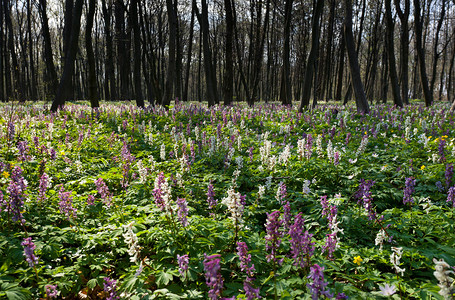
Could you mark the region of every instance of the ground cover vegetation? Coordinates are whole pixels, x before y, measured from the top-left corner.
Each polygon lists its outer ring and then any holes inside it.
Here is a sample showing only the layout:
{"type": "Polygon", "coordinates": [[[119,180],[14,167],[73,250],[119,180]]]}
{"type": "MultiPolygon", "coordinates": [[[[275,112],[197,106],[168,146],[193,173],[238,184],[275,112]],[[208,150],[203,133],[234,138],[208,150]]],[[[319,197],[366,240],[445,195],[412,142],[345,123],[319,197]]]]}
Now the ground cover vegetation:
{"type": "Polygon", "coordinates": [[[301,113],[293,107],[269,104],[226,107],[176,103],[167,110],[160,106],[144,109],[131,105],[103,105],[96,111],[85,105],[68,105],[54,114],[39,106],[1,106],[0,119],[0,298],[17,299],[121,299],[307,299],[330,298],[373,299],[387,297],[398,299],[452,299],[454,291],[452,268],[455,264],[454,233],[455,181],[453,170],[455,151],[453,131],[455,118],[446,105],[393,107],[386,105],[373,106],[369,115],[358,114],[353,107],[322,106],[301,113]]]}

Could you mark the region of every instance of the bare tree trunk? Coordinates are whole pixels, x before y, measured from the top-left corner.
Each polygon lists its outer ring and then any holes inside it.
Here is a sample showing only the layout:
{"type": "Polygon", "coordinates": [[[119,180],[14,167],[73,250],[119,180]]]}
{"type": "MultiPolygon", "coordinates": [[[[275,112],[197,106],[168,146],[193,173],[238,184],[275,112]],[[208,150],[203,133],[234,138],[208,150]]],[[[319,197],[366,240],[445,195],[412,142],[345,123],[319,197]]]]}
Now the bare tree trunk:
{"type": "Polygon", "coordinates": [[[88,71],[88,94],[92,109],[93,108],[99,107],[99,98],[97,86],[96,70],[94,53],[93,49],[92,40],[92,34],[93,22],[96,6],[95,0],[89,0],[89,7],[87,17],[87,21],[85,35],[86,51],[87,55],[88,71]]]}
{"type": "Polygon", "coordinates": [[[290,31],[292,19],[292,10],[293,0],[286,0],[285,5],[285,13],[284,18],[285,22],[284,33],[284,38],[283,61],[282,73],[281,82],[281,87],[280,100],[283,105],[290,105],[292,102],[292,89],[290,75],[290,31]]]}
{"type": "Polygon", "coordinates": [[[346,12],[344,27],[344,32],[346,48],[348,55],[350,67],[351,78],[356,100],[357,111],[363,113],[369,113],[369,106],[365,94],[360,74],[360,69],[356,52],[352,30],[352,4],[351,0],[345,0],[345,14],[346,12]]]}
{"type": "Polygon", "coordinates": [[[191,18],[190,25],[189,42],[187,56],[187,62],[185,74],[185,82],[183,94],[182,99],[184,101],[188,101],[189,78],[190,74],[192,52],[193,42],[195,14],[193,4],[192,5],[191,18]]]}
{"type": "Polygon", "coordinates": [[[177,19],[172,0],[166,0],[166,4],[168,16],[169,32],[169,48],[168,52],[169,54],[169,58],[165,88],[164,94],[161,103],[163,106],[168,107],[170,104],[174,88],[175,81],[176,61],[176,35],[177,19]]]}
{"type": "Polygon", "coordinates": [[[117,91],[115,77],[114,69],[113,48],[111,28],[112,4],[109,4],[109,7],[106,6],[106,0],[102,0],[102,9],[104,22],[104,26],[106,45],[106,50],[105,71],[106,75],[105,82],[105,88],[106,100],[117,100],[117,91]]]}
{"type": "Polygon", "coordinates": [[[234,21],[232,9],[231,0],[224,0],[224,4],[226,16],[226,29],[225,52],[225,63],[224,86],[224,105],[231,105],[233,98],[233,86],[234,72],[233,47],[234,21]]]}
{"type": "Polygon", "coordinates": [[[3,48],[3,38],[4,40],[3,33],[3,4],[1,0],[0,3],[0,101],[3,102],[5,101],[5,93],[4,95],[5,89],[4,80],[5,76],[4,72],[5,72],[4,64],[3,63],[5,55],[5,52],[3,48]]]}
{"type": "Polygon", "coordinates": [[[31,5],[31,1],[27,0],[27,20],[28,42],[28,54],[30,69],[30,74],[31,82],[30,80],[31,87],[30,91],[31,91],[30,97],[32,101],[37,99],[37,84],[33,53],[33,48],[34,50],[32,36],[31,22],[32,24],[31,17],[31,12],[32,10],[31,5]]]}
{"type": "Polygon", "coordinates": [[[134,96],[138,107],[144,107],[144,101],[143,97],[141,84],[142,80],[141,73],[141,51],[140,30],[138,22],[138,0],[131,0],[130,5],[130,20],[132,24],[133,31],[134,37],[133,41],[134,59],[133,71],[134,91],[134,96]]]}
{"type": "Polygon", "coordinates": [[[60,82],[55,99],[54,100],[51,107],[51,111],[55,112],[61,107],[62,107],[71,95],[72,91],[72,86],[71,84],[73,76],[74,68],[74,64],[78,48],[78,43],[80,28],[80,22],[82,11],[83,4],[83,0],[76,0],[76,1],[72,10],[72,19],[71,32],[66,32],[71,36],[68,38],[70,42],[68,46],[68,51],[65,56],[65,61],[63,73],[60,82]]]}
{"type": "Polygon", "coordinates": [[[400,4],[400,0],[394,0],[396,10],[401,22],[400,39],[400,55],[401,91],[401,96],[402,100],[405,104],[409,104],[409,78],[408,74],[409,50],[409,27],[408,22],[410,11],[410,0],[404,0],[405,5],[404,10],[401,9],[400,4]]]}
{"type": "Polygon", "coordinates": [[[178,1],[174,0],[174,6],[175,22],[176,28],[175,32],[176,46],[176,53],[175,76],[174,89],[175,99],[182,100],[182,59],[183,53],[182,55],[183,50],[182,45],[181,27],[181,23],[180,19],[178,15],[178,1]]]}
{"type": "Polygon", "coordinates": [[[437,68],[438,60],[440,56],[440,54],[438,51],[439,41],[439,37],[445,15],[446,9],[446,0],[442,0],[442,4],[440,16],[438,20],[438,21],[435,34],[435,38],[433,48],[433,61],[432,76],[430,84],[430,91],[433,96],[434,94],[434,87],[436,80],[437,74],[437,68]]]}
{"type": "Polygon", "coordinates": [[[389,70],[390,78],[392,86],[392,90],[394,102],[395,105],[399,107],[404,107],[400,95],[400,89],[398,83],[398,77],[396,69],[396,64],[394,50],[394,22],[392,17],[391,4],[391,0],[385,0],[386,16],[386,34],[387,42],[386,44],[388,53],[387,53],[389,65],[389,70]]]}
{"type": "Polygon", "coordinates": [[[117,44],[117,69],[119,76],[119,85],[120,89],[119,94],[119,99],[124,100],[129,99],[130,79],[130,67],[129,56],[126,50],[130,48],[130,41],[126,33],[125,22],[125,13],[126,9],[123,0],[114,0],[115,18],[115,32],[117,44]]]}
{"type": "Polygon", "coordinates": [[[340,47],[339,64],[337,76],[337,87],[335,96],[335,100],[340,101],[341,101],[342,97],[343,77],[344,70],[345,54],[345,41],[344,34],[345,33],[341,32],[340,47]]]}
{"type": "MultiPolygon", "coordinates": [[[[194,5],[196,15],[202,31],[203,45],[204,61],[204,65],[206,77],[207,95],[208,105],[211,106],[215,105],[218,97],[217,94],[217,89],[216,76],[212,61],[212,52],[210,46],[209,33],[208,12],[208,8],[206,0],[201,0],[202,9],[202,13],[199,13],[196,2],[194,5]]],[[[193,0],[194,3],[196,0],[193,0]]]]}
{"type": "Polygon", "coordinates": [[[311,95],[311,91],[313,78],[313,74],[315,65],[316,57],[318,53],[319,45],[320,25],[319,23],[320,17],[323,11],[324,0],[318,0],[313,3],[313,9],[312,32],[312,38],[311,49],[308,58],[305,70],[303,89],[300,102],[299,111],[302,112],[304,107],[308,107],[311,95]]]}
{"type": "MultiPolygon", "coordinates": [[[[13,36],[14,36],[13,32],[13,28],[11,18],[11,9],[8,0],[4,0],[4,10],[6,26],[8,31],[8,47],[10,52],[12,64],[13,72],[13,87],[14,95],[19,101],[23,101],[23,95],[22,91],[24,91],[21,81],[20,74],[19,64],[17,58],[14,42],[13,36]]],[[[5,76],[9,76],[8,74],[5,76]]]]}
{"type": "Polygon", "coordinates": [[[425,103],[427,107],[431,106],[433,101],[433,97],[428,84],[428,79],[426,71],[425,54],[422,43],[422,21],[420,5],[420,0],[414,0],[415,37],[416,49],[418,57],[419,66],[420,74],[420,81],[421,85],[424,95],[425,103]]]}

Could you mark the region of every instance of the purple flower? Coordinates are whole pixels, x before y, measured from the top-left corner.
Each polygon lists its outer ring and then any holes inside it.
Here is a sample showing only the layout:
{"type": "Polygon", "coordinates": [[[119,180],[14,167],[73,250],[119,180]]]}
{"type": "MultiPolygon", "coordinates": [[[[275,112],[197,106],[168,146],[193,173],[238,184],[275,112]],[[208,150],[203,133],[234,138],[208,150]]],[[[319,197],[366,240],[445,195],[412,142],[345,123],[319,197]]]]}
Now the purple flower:
{"type": "Polygon", "coordinates": [[[254,147],[250,147],[249,150],[249,156],[250,162],[253,162],[253,153],[254,147]]]}
{"type": "Polygon", "coordinates": [[[452,185],[453,169],[453,165],[451,164],[447,164],[446,166],[445,175],[446,183],[446,187],[448,188],[452,185]]]}
{"type": "Polygon", "coordinates": [[[50,151],[50,158],[51,160],[55,160],[56,158],[56,152],[54,148],[51,148],[50,151]]]}
{"type": "Polygon", "coordinates": [[[11,214],[12,220],[14,222],[20,221],[23,225],[25,223],[25,219],[23,217],[22,212],[22,208],[24,204],[23,192],[20,186],[20,185],[13,181],[12,180],[10,184],[7,189],[7,190],[9,194],[9,203],[6,204],[8,212],[11,214]]]}
{"type": "Polygon", "coordinates": [[[24,248],[24,255],[26,258],[26,260],[31,268],[37,265],[38,263],[38,259],[34,254],[34,250],[36,247],[34,243],[32,242],[32,238],[30,237],[26,238],[25,238],[21,244],[24,248]]]}
{"type": "Polygon", "coordinates": [[[241,271],[246,271],[248,277],[253,277],[253,274],[255,270],[254,264],[253,263],[250,267],[251,260],[251,256],[248,252],[248,248],[246,243],[244,242],[238,242],[237,245],[237,255],[239,256],[240,262],[241,271]]]}
{"type": "Polygon", "coordinates": [[[181,274],[182,278],[185,278],[186,271],[188,270],[189,266],[189,255],[187,254],[181,256],[179,255],[177,255],[177,258],[179,266],[179,273],[181,274]]]}
{"type": "Polygon", "coordinates": [[[76,216],[77,211],[73,206],[71,194],[71,192],[65,192],[62,184],[60,191],[59,192],[59,197],[60,201],[59,202],[59,206],[60,212],[64,214],[67,219],[70,220],[70,218],[76,218],[77,214],[76,216]]]}
{"type": "Polygon", "coordinates": [[[212,184],[210,183],[209,182],[207,193],[207,201],[209,205],[209,209],[211,209],[215,208],[217,204],[217,200],[215,198],[214,188],[212,184]]]}
{"type": "Polygon", "coordinates": [[[15,135],[15,126],[13,122],[11,121],[9,121],[7,127],[7,137],[8,141],[12,141],[14,139],[15,135]]]}
{"type": "Polygon", "coordinates": [[[44,172],[40,178],[40,180],[38,194],[38,201],[43,201],[47,198],[45,194],[49,185],[49,176],[45,173],[44,172]]]}
{"type": "Polygon", "coordinates": [[[291,210],[289,201],[286,201],[285,205],[283,207],[283,223],[285,231],[286,231],[289,229],[291,221],[291,210]]]}
{"type": "Polygon", "coordinates": [[[333,154],[333,163],[336,167],[340,162],[340,152],[336,151],[333,154]]]}
{"type": "Polygon", "coordinates": [[[38,152],[39,146],[39,138],[38,136],[34,136],[33,139],[34,144],[36,152],[37,150],[38,152]]]}
{"type": "Polygon", "coordinates": [[[280,218],[280,211],[275,211],[267,214],[266,229],[266,234],[265,238],[266,242],[266,250],[270,252],[266,257],[268,262],[272,261],[276,262],[277,261],[276,257],[278,248],[281,243],[282,232],[280,230],[283,221],[280,218]]]}
{"type": "Polygon", "coordinates": [[[104,204],[108,207],[110,207],[112,204],[112,195],[109,190],[108,186],[107,186],[102,178],[97,178],[99,179],[95,180],[95,184],[98,192],[99,193],[104,204]]]}
{"type": "Polygon", "coordinates": [[[87,199],[87,205],[91,206],[95,205],[95,197],[93,195],[89,195],[87,199]]]}
{"type": "Polygon", "coordinates": [[[348,296],[343,293],[339,293],[336,297],[335,299],[341,300],[344,299],[348,299],[348,296]]]}
{"type": "Polygon", "coordinates": [[[106,299],[107,300],[116,300],[120,299],[118,295],[117,294],[117,285],[116,287],[117,281],[108,277],[105,277],[104,280],[104,290],[108,295],[106,299]]]}
{"type": "Polygon", "coordinates": [[[57,285],[51,285],[49,284],[45,286],[46,292],[47,297],[50,298],[57,298],[58,294],[57,287],[57,285]]]}
{"type": "Polygon", "coordinates": [[[252,299],[261,298],[259,294],[259,288],[254,288],[252,284],[254,277],[253,279],[255,269],[254,264],[250,265],[251,261],[251,256],[248,252],[248,248],[245,242],[237,242],[237,255],[239,256],[240,262],[241,271],[246,271],[247,276],[244,282],[244,289],[247,299],[252,299]]]}
{"type": "Polygon", "coordinates": [[[405,185],[403,201],[404,204],[410,203],[410,204],[414,203],[414,199],[413,199],[412,195],[415,190],[414,188],[416,181],[414,178],[410,177],[408,177],[407,179],[406,177],[405,185]]]}
{"type": "Polygon", "coordinates": [[[318,264],[314,264],[310,269],[310,273],[308,277],[311,281],[311,283],[307,284],[307,286],[310,290],[312,294],[312,299],[315,300],[319,299],[320,296],[325,296],[328,298],[333,298],[333,296],[326,288],[328,284],[324,279],[324,275],[323,273],[324,267],[320,267],[318,264]]]}
{"type": "Polygon", "coordinates": [[[252,281],[252,279],[248,277],[247,278],[244,282],[244,289],[246,297],[247,300],[261,299],[260,298],[262,297],[259,295],[260,289],[258,288],[254,288],[251,283],[252,281]]]}
{"type": "Polygon", "coordinates": [[[163,172],[160,172],[158,176],[156,177],[153,191],[152,192],[153,195],[155,200],[155,204],[159,207],[161,211],[165,211],[168,206],[169,206],[171,193],[171,189],[165,177],[163,172]]]}
{"type": "Polygon", "coordinates": [[[286,198],[287,194],[287,188],[285,183],[283,182],[282,181],[279,185],[279,187],[277,193],[277,199],[280,203],[286,198]]]}
{"type": "Polygon", "coordinates": [[[435,184],[439,192],[444,192],[444,187],[442,185],[441,181],[437,181],[435,184]]]}
{"type": "Polygon", "coordinates": [[[17,148],[19,152],[19,156],[18,159],[22,161],[28,161],[32,158],[28,155],[29,149],[27,141],[19,141],[17,145],[17,148]]]}
{"type": "Polygon", "coordinates": [[[320,200],[322,208],[322,216],[328,216],[330,211],[328,199],[329,198],[325,195],[320,197],[320,200]]]}
{"type": "Polygon", "coordinates": [[[187,202],[185,198],[177,198],[178,212],[178,216],[179,220],[183,227],[184,227],[188,226],[188,222],[187,218],[188,214],[187,202]]]}
{"type": "Polygon", "coordinates": [[[360,204],[362,203],[365,210],[368,214],[369,218],[370,221],[375,219],[376,217],[376,213],[373,207],[372,200],[372,195],[370,190],[371,188],[375,183],[375,181],[369,180],[365,181],[364,179],[360,179],[359,189],[358,190],[354,195],[354,197],[358,200],[357,203],[360,204]]]}
{"type": "Polygon", "coordinates": [[[290,228],[289,233],[291,240],[291,253],[294,260],[294,265],[302,268],[306,267],[311,257],[314,253],[315,248],[314,244],[311,240],[313,235],[308,233],[308,231],[304,231],[304,220],[301,212],[295,216],[294,223],[290,228]]]}
{"type": "Polygon", "coordinates": [[[438,147],[438,151],[440,156],[440,160],[443,161],[445,160],[445,153],[444,148],[445,150],[446,141],[444,139],[440,139],[440,141],[438,147]]]}
{"type": "Polygon", "coordinates": [[[217,254],[209,256],[207,254],[203,254],[205,258],[203,263],[204,265],[205,276],[207,285],[210,289],[208,293],[210,300],[214,300],[218,299],[221,294],[221,291],[223,287],[223,279],[220,273],[219,274],[220,268],[221,255],[217,254]]]}
{"type": "Polygon", "coordinates": [[[322,253],[327,252],[330,259],[333,259],[333,253],[336,249],[337,247],[337,243],[336,232],[332,232],[334,233],[327,234],[325,244],[322,249],[322,253]]]}
{"type": "Polygon", "coordinates": [[[447,203],[452,204],[452,207],[455,208],[455,186],[453,186],[449,188],[448,193],[447,199],[447,203]]]}

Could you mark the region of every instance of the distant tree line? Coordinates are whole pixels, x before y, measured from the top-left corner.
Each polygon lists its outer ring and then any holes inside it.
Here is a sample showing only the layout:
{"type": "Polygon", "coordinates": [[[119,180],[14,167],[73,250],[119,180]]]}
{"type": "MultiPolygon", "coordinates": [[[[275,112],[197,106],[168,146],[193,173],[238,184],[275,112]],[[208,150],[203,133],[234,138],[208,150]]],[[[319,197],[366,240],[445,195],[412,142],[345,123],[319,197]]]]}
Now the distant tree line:
{"type": "Polygon", "coordinates": [[[221,103],[228,105],[237,101],[245,101],[250,105],[259,102],[279,101],[284,104],[299,103],[301,110],[325,100],[336,100],[344,103],[354,98],[359,111],[369,112],[369,103],[391,100],[398,106],[409,103],[409,99],[423,99],[428,106],[435,100],[454,100],[455,23],[455,0],[282,0],[64,0],[0,0],[0,101],[17,100],[21,101],[50,100],[54,111],[70,99],[89,99],[93,107],[97,107],[100,100],[135,100],[138,106],[153,105],[169,105],[172,100],[187,101],[204,101],[211,105],[221,103]]]}

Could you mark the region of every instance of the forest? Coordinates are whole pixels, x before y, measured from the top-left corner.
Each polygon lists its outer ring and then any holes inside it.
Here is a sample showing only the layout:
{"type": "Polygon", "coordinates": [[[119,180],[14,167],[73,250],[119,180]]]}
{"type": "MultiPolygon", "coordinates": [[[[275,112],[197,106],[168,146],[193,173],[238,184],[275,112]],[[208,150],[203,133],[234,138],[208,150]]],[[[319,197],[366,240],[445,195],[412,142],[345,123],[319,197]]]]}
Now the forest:
{"type": "Polygon", "coordinates": [[[454,99],[455,1],[441,0],[325,0],[162,0],[0,0],[0,299],[17,300],[40,299],[94,300],[209,299],[251,300],[258,299],[394,299],[455,300],[455,103],[454,99]]]}
{"type": "Polygon", "coordinates": [[[0,8],[0,100],[36,101],[41,100],[52,101],[53,112],[69,100],[90,99],[92,107],[97,107],[100,101],[134,100],[140,108],[146,104],[168,106],[172,100],[207,102],[209,106],[219,103],[227,105],[244,100],[249,104],[277,101],[286,105],[298,103],[301,110],[322,101],[336,100],[343,104],[355,98],[359,110],[367,112],[369,103],[392,101],[399,107],[413,99],[423,99],[428,107],[434,101],[452,101],[454,92],[454,71],[455,47],[454,26],[455,2],[447,0],[390,0],[358,1],[316,0],[312,1],[240,0],[187,1],[167,0],[132,1],[116,0],[51,0],[2,0],[0,8]]]}

